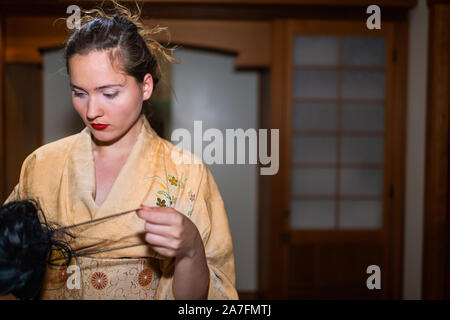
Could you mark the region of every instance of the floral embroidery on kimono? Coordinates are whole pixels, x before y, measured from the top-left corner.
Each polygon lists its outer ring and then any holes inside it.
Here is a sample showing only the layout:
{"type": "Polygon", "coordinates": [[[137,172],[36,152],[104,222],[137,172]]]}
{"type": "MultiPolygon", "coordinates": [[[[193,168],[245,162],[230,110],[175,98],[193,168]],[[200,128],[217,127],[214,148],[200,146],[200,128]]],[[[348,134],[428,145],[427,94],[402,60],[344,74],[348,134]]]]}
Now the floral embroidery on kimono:
{"type": "MultiPolygon", "coordinates": [[[[172,175],[168,174],[166,181],[159,176],[154,176],[145,178],[145,180],[152,179],[159,179],[159,185],[164,189],[156,192],[160,196],[156,196],[156,206],[161,207],[172,207],[176,204],[177,198],[173,193],[177,190],[181,193],[185,188],[187,179],[179,179],[172,175]]],[[[186,214],[189,218],[192,214],[193,208],[195,200],[195,193],[190,189],[187,194],[188,196],[188,201],[190,202],[190,206],[186,214]]]]}

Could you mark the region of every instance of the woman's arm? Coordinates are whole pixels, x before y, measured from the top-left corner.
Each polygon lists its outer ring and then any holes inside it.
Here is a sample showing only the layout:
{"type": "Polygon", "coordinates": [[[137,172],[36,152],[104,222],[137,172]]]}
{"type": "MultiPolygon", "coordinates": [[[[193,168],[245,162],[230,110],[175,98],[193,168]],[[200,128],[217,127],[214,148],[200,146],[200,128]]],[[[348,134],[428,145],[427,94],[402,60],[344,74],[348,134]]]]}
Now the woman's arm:
{"type": "Polygon", "coordinates": [[[207,299],[209,286],[210,277],[205,254],[205,252],[202,242],[201,246],[195,254],[191,257],[187,256],[179,258],[176,258],[173,282],[173,294],[176,299],[207,299]]]}

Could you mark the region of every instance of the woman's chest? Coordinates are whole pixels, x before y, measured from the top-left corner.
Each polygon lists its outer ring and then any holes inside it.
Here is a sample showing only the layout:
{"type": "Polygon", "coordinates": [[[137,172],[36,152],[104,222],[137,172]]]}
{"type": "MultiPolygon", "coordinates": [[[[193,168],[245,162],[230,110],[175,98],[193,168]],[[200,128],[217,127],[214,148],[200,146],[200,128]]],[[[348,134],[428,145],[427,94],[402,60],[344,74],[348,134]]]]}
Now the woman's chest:
{"type": "Polygon", "coordinates": [[[97,205],[101,205],[103,203],[117,178],[123,166],[126,161],[126,157],[118,157],[116,158],[103,159],[101,158],[96,158],[94,162],[95,164],[95,185],[96,189],[95,196],[95,201],[97,205]]]}

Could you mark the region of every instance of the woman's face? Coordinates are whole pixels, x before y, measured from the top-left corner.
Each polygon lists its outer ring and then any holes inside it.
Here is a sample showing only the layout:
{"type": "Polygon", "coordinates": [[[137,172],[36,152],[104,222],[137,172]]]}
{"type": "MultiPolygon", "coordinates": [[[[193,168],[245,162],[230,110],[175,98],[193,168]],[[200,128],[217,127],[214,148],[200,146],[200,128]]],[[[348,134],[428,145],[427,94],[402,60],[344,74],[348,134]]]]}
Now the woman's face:
{"type": "Polygon", "coordinates": [[[117,141],[128,132],[132,132],[137,125],[143,102],[151,97],[153,86],[151,74],[146,75],[142,84],[138,83],[134,77],[124,74],[119,67],[111,64],[107,51],[92,51],[86,55],[76,54],[70,58],[69,63],[73,105],[86,125],[92,133],[97,142],[105,143],[117,141]]]}

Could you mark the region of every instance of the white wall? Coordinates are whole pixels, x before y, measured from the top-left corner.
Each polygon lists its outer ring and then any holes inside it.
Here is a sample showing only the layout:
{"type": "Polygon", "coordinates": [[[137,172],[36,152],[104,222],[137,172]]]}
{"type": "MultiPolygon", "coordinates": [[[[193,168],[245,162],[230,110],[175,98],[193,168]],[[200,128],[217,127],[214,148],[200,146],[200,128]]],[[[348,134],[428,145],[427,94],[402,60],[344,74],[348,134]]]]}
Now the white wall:
{"type": "Polygon", "coordinates": [[[65,69],[65,63],[61,51],[46,51],[43,55],[43,119],[43,143],[45,144],[81,131],[84,125],[81,119],[73,107],[71,99],[71,90],[69,84],[69,79],[65,69]]]}
{"type": "Polygon", "coordinates": [[[408,82],[407,140],[406,173],[405,215],[404,260],[404,299],[421,299],[422,264],[423,218],[424,180],[425,148],[426,95],[427,69],[428,9],[425,0],[418,0],[418,6],[410,11],[409,59],[408,82]]]}
{"type": "MultiPolygon", "coordinates": [[[[175,94],[172,103],[172,129],[181,128],[189,129],[193,138],[193,120],[203,120],[203,132],[209,128],[217,128],[224,133],[226,128],[232,129],[239,128],[258,128],[258,80],[256,72],[236,72],[233,65],[235,58],[231,56],[214,53],[192,50],[180,49],[175,52],[175,57],[182,63],[173,66],[173,87],[175,94]]],[[[257,170],[256,165],[236,165],[214,164],[209,166],[215,178],[223,198],[228,215],[235,253],[237,290],[257,290],[257,243],[257,170]]]]}

